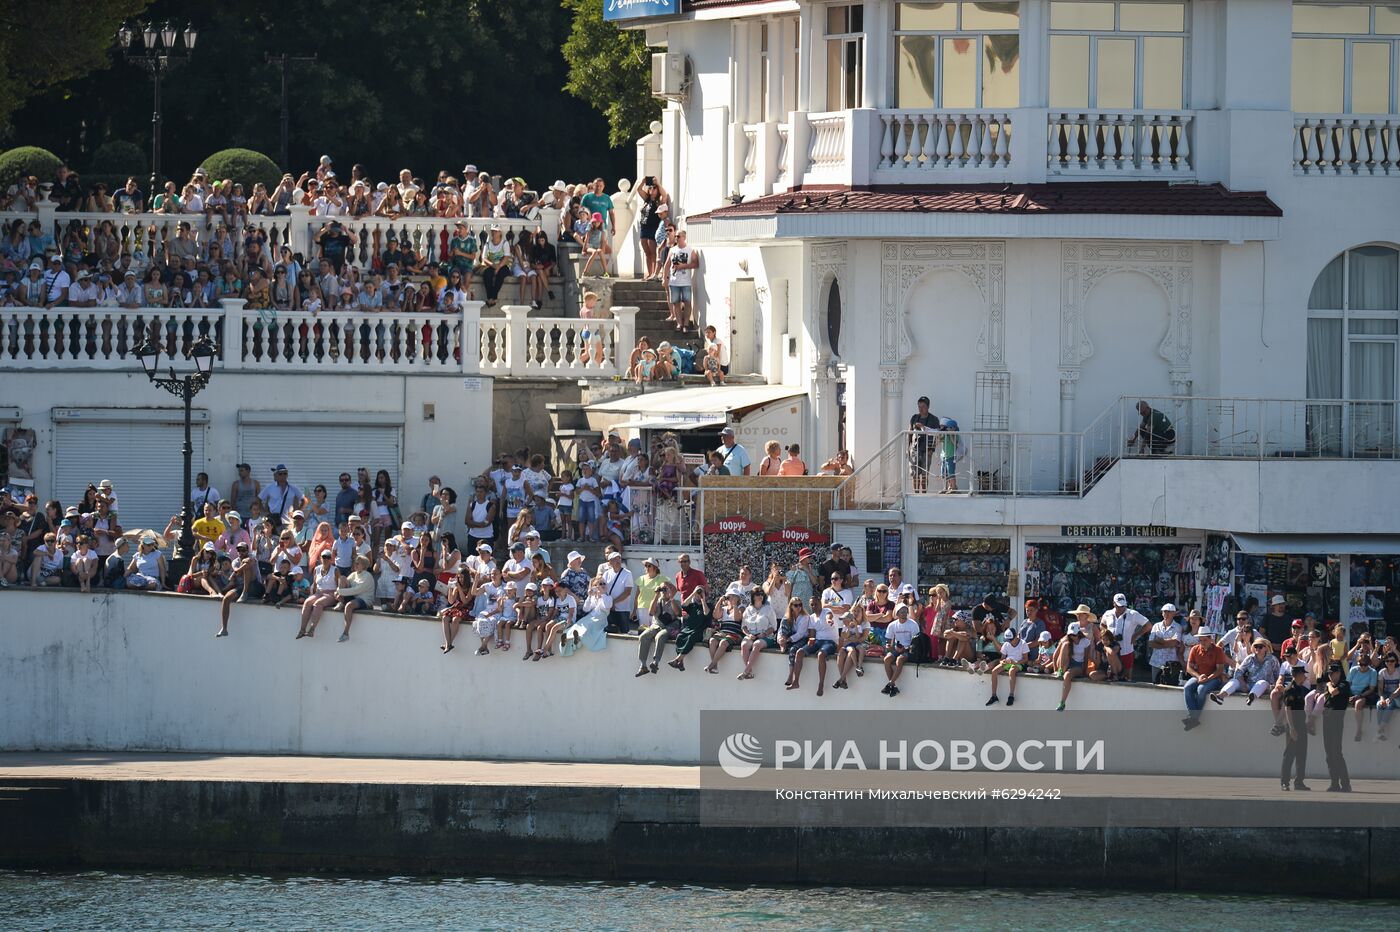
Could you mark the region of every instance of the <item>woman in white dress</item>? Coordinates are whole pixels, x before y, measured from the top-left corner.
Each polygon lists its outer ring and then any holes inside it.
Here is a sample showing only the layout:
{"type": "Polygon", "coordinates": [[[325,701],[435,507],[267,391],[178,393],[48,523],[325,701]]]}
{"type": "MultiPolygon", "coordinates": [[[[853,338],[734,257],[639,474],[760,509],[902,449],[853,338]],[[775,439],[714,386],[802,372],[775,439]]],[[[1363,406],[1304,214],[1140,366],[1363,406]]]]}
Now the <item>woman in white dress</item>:
{"type": "Polygon", "coordinates": [[[581,647],[593,651],[601,651],[607,646],[606,629],[609,614],[613,604],[612,598],[606,593],[601,577],[595,576],[590,585],[589,593],[581,609],[582,613],[575,623],[563,631],[560,652],[567,657],[581,647]]]}

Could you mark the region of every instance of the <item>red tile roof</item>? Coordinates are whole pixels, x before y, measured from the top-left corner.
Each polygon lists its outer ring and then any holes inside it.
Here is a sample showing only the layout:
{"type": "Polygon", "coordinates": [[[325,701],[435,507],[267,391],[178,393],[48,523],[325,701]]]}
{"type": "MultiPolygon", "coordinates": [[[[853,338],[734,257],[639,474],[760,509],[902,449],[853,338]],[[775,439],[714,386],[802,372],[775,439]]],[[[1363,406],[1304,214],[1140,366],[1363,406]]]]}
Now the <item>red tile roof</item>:
{"type": "Polygon", "coordinates": [[[1233,192],[1220,185],[1174,184],[1154,181],[1136,182],[1063,182],[1046,184],[896,185],[855,188],[836,186],[810,188],[772,195],[687,218],[689,222],[796,213],[869,212],[931,212],[1053,214],[1122,214],[1281,217],[1282,212],[1264,192],[1233,192]]]}

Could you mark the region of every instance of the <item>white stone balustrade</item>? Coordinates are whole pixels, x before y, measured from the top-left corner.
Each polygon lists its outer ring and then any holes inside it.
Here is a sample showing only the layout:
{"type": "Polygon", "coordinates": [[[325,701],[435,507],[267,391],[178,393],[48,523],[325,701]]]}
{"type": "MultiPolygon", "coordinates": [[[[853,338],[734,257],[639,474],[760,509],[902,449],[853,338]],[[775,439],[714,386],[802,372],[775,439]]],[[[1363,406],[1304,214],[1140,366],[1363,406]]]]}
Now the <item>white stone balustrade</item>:
{"type": "Polygon", "coordinates": [[[1195,118],[1192,112],[1144,111],[1054,111],[1048,113],[1047,166],[1050,174],[1156,177],[1163,176],[1194,178],[1195,166],[1191,153],[1195,118]]]}
{"type": "Polygon", "coordinates": [[[1400,118],[1335,114],[1295,115],[1294,122],[1292,163],[1295,174],[1337,176],[1373,176],[1400,175],[1400,118]]]}
{"type": "Polygon", "coordinates": [[[163,355],[187,358],[191,348],[201,337],[208,337],[222,347],[225,307],[194,309],[90,307],[86,308],[61,308],[0,307],[0,369],[75,369],[114,370],[141,368],[134,351],[149,337],[162,345],[163,355]]]}
{"type": "Polygon", "coordinates": [[[913,174],[944,170],[971,169],[992,171],[1006,169],[1010,164],[1012,115],[1005,111],[883,111],[879,113],[880,136],[878,169],[913,174]]]}
{"type": "Polygon", "coordinates": [[[805,173],[807,182],[842,181],[844,175],[848,175],[849,161],[847,132],[849,111],[844,112],[807,114],[809,144],[806,153],[806,164],[805,173]]]}
{"type": "Polygon", "coordinates": [[[791,185],[791,124],[781,123],[776,126],[777,152],[775,162],[775,169],[774,188],[783,188],[791,185]]]}
{"type": "Polygon", "coordinates": [[[481,321],[479,371],[483,374],[522,377],[611,378],[624,375],[630,354],[635,345],[637,307],[612,307],[612,319],[547,318],[529,317],[530,308],[523,306],[504,306],[505,319],[492,318],[481,321]]]}

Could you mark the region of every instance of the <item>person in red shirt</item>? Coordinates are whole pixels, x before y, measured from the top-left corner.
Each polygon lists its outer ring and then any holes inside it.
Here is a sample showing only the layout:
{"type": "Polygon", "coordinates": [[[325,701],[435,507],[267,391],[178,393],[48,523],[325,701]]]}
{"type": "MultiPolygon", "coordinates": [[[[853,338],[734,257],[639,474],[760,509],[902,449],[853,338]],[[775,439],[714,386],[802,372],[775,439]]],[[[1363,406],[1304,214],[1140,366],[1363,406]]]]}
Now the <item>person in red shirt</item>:
{"type": "Polygon", "coordinates": [[[676,575],[676,587],[682,601],[686,601],[697,588],[708,589],[707,579],[703,571],[691,568],[691,561],[688,554],[682,554],[677,558],[680,568],[676,575]]]}
{"type": "Polygon", "coordinates": [[[1211,628],[1204,626],[1197,633],[1199,641],[1188,653],[1186,671],[1190,678],[1182,689],[1188,714],[1182,721],[1185,730],[1189,731],[1200,725],[1200,716],[1207,697],[1224,686],[1229,674],[1229,659],[1225,651],[1216,644],[1214,634],[1211,628]]]}
{"type": "Polygon", "coordinates": [[[1294,619],[1291,624],[1291,636],[1285,639],[1280,646],[1280,657],[1290,646],[1300,651],[1307,644],[1307,638],[1304,632],[1304,625],[1302,619],[1294,619]]]}

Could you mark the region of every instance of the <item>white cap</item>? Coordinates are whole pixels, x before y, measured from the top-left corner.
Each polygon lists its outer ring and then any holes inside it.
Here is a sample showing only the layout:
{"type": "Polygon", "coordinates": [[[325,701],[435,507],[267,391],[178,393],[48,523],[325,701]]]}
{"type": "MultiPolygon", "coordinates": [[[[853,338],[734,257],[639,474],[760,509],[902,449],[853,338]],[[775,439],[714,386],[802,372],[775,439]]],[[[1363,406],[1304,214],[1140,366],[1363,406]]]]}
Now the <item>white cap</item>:
{"type": "Polygon", "coordinates": [[[540,582],[540,586],[555,586],[556,584],[554,578],[546,578],[540,582]]]}
{"type": "Polygon", "coordinates": [[[305,517],[304,511],[300,510],[295,510],[291,513],[291,517],[295,518],[298,517],[305,517]]]}
{"type": "Polygon", "coordinates": [[[1178,610],[1174,603],[1165,603],[1161,608],[1162,613],[1172,612],[1177,614],[1178,610]]]}
{"type": "Polygon", "coordinates": [[[526,583],[525,590],[528,591],[533,590],[537,590],[538,588],[537,584],[533,581],[526,583]]]}
{"type": "Polygon", "coordinates": [[[1119,607],[1125,607],[1128,605],[1128,601],[1126,597],[1123,593],[1118,593],[1113,596],[1113,605],[1119,607]]]}
{"type": "Polygon", "coordinates": [[[493,553],[493,549],[491,545],[487,543],[482,543],[478,545],[477,550],[479,552],[483,551],[487,553],[493,553]]]}
{"type": "Polygon", "coordinates": [[[1067,633],[1070,635],[1074,635],[1082,633],[1081,625],[1077,622],[1073,622],[1068,626],[1067,633]]]}
{"type": "Polygon", "coordinates": [[[1052,637],[1049,631],[1043,631],[1039,636],[1038,640],[1042,642],[1048,642],[1052,640],[1052,637]]]}

